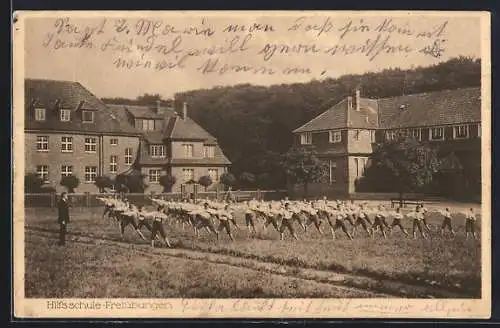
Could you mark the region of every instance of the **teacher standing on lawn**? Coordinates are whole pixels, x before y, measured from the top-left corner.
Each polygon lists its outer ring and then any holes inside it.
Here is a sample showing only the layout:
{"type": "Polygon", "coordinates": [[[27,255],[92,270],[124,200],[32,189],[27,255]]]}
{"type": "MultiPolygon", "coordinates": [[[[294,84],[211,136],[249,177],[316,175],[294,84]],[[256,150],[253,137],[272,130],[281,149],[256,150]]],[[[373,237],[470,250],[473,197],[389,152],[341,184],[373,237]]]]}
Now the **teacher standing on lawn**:
{"type": "Polygon", "coordinates": [[[61,198],[58,205],[58,220],[60,227],[59,237],[59,241],[58,245],[60,246],[65,245],[65,239],[67,228],[67,224],[68,224],[70,220],[69,213],[69,207],[67,194],[68,193],[64,192],[61,194],[61,198]]]}

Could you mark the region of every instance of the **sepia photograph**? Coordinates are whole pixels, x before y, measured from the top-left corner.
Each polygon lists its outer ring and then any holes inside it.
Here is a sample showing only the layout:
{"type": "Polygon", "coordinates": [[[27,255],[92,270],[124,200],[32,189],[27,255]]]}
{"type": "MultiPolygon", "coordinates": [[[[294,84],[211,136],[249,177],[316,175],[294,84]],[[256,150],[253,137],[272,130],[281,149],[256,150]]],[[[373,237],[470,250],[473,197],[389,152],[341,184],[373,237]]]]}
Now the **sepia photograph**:
{"type": "Polygon", "coordinates": [[[484,12],[289,11],[233,12],[129,11],[83,12],[34,11],[13,13],[13,172],[14,180],[13,257],[15,314],[21,317],[349,317],[488,318],[491,307],[490,117],[491,113],[490,13],[484,12]]]}

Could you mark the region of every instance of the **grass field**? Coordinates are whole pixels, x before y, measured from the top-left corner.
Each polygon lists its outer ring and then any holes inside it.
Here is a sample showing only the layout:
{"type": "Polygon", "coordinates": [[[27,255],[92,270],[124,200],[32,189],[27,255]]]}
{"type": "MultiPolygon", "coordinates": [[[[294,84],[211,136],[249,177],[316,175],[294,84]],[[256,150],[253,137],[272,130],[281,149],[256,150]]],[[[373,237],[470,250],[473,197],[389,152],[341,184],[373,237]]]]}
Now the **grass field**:
{"type": "MultiPolygon", "coordinates": [[[[242,229],[234,232],[236,241],[231,242],[227,236],[221,234],[221,241],[216,241],[214,236],[203,233],[198,240],[191,229],[183,230],[175,224],[166,225],[166,230],[174,248],[152,248],[128,227],[123,241],[116,222],[101,218],[102,208],[72,208],[66,248],[56,247],[58,228],[55,209],[28,208],[26,212],[25,228],[26,297],[226,297],[237,298],[260,297],[401,297],[434,298],[451,297],[473,298],[480,297],[481,253],[479,240],[464,240],[464,218],[457,215],[453,222],[457,234],[455,238],[439,236],[440,216],[429,217],[433,233],[430,240],[407,238],[396,229],[388,239],[367,237],[363,231],[359,231],[352,242],[339,232],[335,241],[326,233],[322,236],[313,228],[306,232],[297,229],[300,241],[287,240],[280,242],[278,233],[270,228],[265,232],[259,224],[257,238],[250,238],[244,227],[242,214],[236,217],[242,229]]],[[[411,229],[411,221],[406,221],[406,227],[411,229]]],[[[142,232],[149,238],[149,231],[142,232]]]]}

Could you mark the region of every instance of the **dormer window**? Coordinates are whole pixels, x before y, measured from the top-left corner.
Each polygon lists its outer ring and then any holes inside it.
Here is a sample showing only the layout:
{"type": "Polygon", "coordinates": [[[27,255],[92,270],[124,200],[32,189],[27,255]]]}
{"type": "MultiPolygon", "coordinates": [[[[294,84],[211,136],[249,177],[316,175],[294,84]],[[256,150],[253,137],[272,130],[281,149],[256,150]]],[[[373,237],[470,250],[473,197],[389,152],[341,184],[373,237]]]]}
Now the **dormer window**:
{"type": "Polygon", "coordinates": [[[38,121],[45,121],[46,117],[46,112],[45,108],[35,108],[35,120],[38,121]]]}
{"type": "Polygon", "coordinates": [[[142,120],[142,129],[145,131],[154,131],[155,129],[155,121],[151,119],[146,119],[142,120]]]}
{"type": "Polygon", "coordinates": [[[60,121],[63,122],[69,122],[70,120],[71,115],[71,111],[68,109],[61,109],[60,112],[60,121]]]}
{"type": "Polygon", "coordinates": [[[82,119],[83,123],[93,123],[94,121],[94,113],[93,111],[83,110],[82,113],[82,119]]]}
{"type": "Polygon", "coordinates": [[[151,157],[160,158],[164,158],[165,156],[165,146],[163,145],[150,145],[150,153],[151,157]]]}

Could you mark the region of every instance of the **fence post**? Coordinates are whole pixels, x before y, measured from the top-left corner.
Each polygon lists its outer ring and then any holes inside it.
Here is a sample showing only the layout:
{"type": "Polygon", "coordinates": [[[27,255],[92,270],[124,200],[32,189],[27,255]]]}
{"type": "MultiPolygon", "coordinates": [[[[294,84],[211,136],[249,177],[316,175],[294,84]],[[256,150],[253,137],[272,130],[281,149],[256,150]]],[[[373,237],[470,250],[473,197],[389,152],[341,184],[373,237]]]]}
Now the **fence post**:
{"type": "Polygon", "coordinates": [[[50,205],[52,208],[55,207],[56,199],[55,201],[56,195],[56,193],[52,192],[50,195],[50,205]]]}

